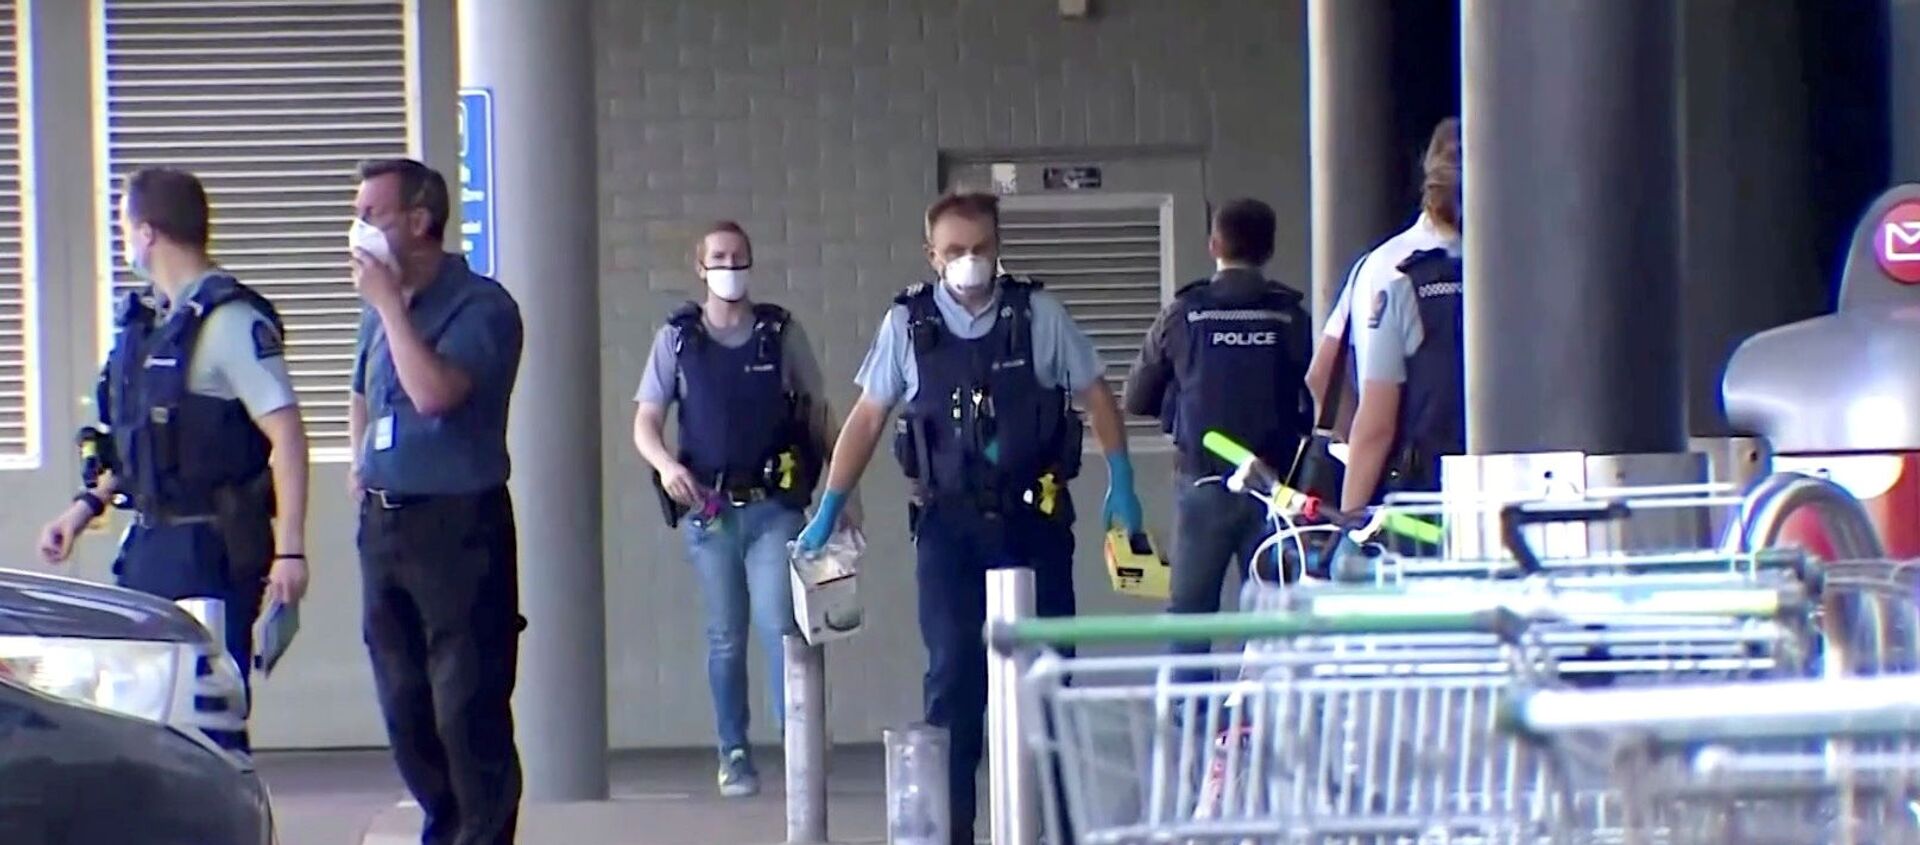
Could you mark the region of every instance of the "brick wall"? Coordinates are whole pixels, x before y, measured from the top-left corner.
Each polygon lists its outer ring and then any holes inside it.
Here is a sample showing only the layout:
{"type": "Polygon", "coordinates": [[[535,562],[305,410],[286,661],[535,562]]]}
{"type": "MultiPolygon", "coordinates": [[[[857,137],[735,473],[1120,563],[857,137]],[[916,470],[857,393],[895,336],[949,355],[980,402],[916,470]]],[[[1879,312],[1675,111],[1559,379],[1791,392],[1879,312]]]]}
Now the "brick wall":
{"type": "MultiPolygon", "coordinates": [[[[852,377],[893,292],[924,275],[919,216],[938,188],[941,151],[1067,151],[1079,148],[1195,148],[1203,151],[1210,199],[1245,193],[1269,199],[1283,214],[1275,272],[1303,279],[1307,262],[1304,12],[1299,0],[1096,0],[1091,20],[1062,20],[1049,0],[608,0],[599,5],[598,75],[605,420],[607,439],[608,606],[613,740],[618,745],[703,745],[711,735],[698,597],[678,542],[661,524],[644,466],[629,443],[632,397],[653,331],[673,303],[693,293],[690,241],[714,217],[737,218],[755,238],[755,296],[791,307],[814,340],[839,410],[853,398],[852,377]]],[[[915,626],[911,548],[905,540],[902,483],[883,447],[862,485],[872,546],[861,586],[868,610],[868,632],[829,651],[833,731],[839,740],[874,740],[883,726],[918,718],[922,658],[915,626]]],[[[1113,597],[1105,586],[1091,520],[1082,519],[1080,581],[1086,609],[1151,609],[1113,597]]],[[[1139,471],[1151,523],[1165,536],[1169,520],[1165,458],[1147,456],[1139,471]]],[[[1105,474],[1096,468],[1077,487],[1082,512],[1097,513],[1105,474]]],[[[766,737],[772,720],[761,717],[755,731],[766,737]]]]}

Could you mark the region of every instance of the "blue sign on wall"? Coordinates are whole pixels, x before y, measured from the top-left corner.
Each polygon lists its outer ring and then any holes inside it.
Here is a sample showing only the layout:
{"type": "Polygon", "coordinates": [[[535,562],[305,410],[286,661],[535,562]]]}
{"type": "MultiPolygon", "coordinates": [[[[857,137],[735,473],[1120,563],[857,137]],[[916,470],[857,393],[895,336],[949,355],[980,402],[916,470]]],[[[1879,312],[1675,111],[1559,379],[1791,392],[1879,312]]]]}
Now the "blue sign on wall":
{"type": "Polygon", "coordinates": [[[458,120],[459,160],[459,181],[461,212],[461,247],[472,269],[479,274],[491,277],[496,273],[496,237],[497,223],[495,197],[493,95],[489,88],[463,88],[460,92],[458,120]]]}

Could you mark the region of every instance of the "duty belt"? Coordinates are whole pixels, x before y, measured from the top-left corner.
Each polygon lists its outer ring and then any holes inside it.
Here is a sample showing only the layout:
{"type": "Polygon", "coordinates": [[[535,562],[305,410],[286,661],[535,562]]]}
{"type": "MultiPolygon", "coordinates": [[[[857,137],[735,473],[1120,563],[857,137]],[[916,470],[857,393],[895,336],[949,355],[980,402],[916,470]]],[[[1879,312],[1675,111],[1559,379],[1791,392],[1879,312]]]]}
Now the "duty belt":
{"type": "Polygon", "coordinates": [[[732,506],[738,507],[759,502],[777,495],[756,473],[744,472],[742,473],[719,473],[714,475],[711,487],[732,506]]]}
{"type": "Polygon", "coordinates": [[[427,502],[431,496],[403,494],[383,489],[370,489],[365,491],[375,504],[383,510],[397,510],[427,502]]]}
{"type": "Polygon", "coordinates": [[[998,487],[986,489],[938,491],[917,480],[911,484],[911,494],[915,504],[923,507],[939,503],[956,504],[990,515],[997,515],[1016,510],[1030,510],[1047,517],[1054,517],[1058,512],[1068,489],[1066,484],[1058,480],[1056,474],[1050,471],[1029,483],[1019,487],[998,487]]]}
{"type": "Polygon", "coordinates": [[[214,514],[151,514],[144,512],[135,512],[135,523],[144,528],[206,524],[214,524],[218,522],[218,516],[214,514]]]}

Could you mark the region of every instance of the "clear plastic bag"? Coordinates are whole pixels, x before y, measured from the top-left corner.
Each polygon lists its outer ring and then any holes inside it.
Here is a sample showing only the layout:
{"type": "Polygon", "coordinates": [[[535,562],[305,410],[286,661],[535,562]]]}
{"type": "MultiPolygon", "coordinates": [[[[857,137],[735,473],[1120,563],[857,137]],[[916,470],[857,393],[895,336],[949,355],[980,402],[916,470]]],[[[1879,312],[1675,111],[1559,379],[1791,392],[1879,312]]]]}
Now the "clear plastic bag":
{"type": "Polygon", "coordinates": [[[863,532],[856,528],[842,528],[831,535],[820,550],[810,553],[801,552],[797,543],[789,543],[791,564],[803,584],[816,586],[855,576],[858,570],[858,562],[866,546],[863,532]]]}

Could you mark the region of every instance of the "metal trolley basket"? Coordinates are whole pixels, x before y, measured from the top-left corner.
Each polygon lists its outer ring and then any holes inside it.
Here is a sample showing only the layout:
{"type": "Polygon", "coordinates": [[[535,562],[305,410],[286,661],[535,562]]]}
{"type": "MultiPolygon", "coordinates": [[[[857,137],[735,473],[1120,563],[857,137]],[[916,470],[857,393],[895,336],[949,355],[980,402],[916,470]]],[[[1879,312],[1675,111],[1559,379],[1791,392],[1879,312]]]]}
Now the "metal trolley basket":
{"type": "MultiPolygon", "coordinates": [[[[1395,548],[1377,544],[1331,569],[1336,583],[1266,584],[1250,578],[1241,614],[1024,620],[988,631],[996,648],[1241,639],[1248,643],[1241,654],[1072,658],[1044,650],[1021,681],[1021,704],[1043,784],[1043,804],[1054,842],[1074,842],[1379,843],[1618,841],[1630,831],[1618,782],[1602,771],[1549,763],[1551,747],[1502,730],[1500,699],[1511,688],[1609,687],[1654,690],[1675,684],[1881,672],[1911,663],[1920,619],[1885,577],[1819,564],[1796,552],[1750,551],[1770,545],[1784,514],[1808,503],[1823,511],[1842,547],[1878,557],[1879,548],[1856,502],[1830,484],[1805,477],[1774,477],[1740,497],[1704,484],[1588,492],[1602,500],[1390,502],[1361,526],[1354,515],[1334,514],[1343,537],[1366,541],[1387,524],[1438,516],[1451,525],[1479,523],[1488,539],[1459,548],[1451,534],[1395,548]],[[1592,541],[1594,524],[1646,515],[1629,544],[1558,543],[1541,555],[1530,542],[1548,529],[1580,531],[1592,541]],[[1717,544],[1701,542],[1715,520],[1723,535],[1717,544]],[[1649,542],[1648,522],[1675,529],[1649,542]]],[[[1302,496],[1267,479],[1269,513],[1297,539],[1302,496]]],[[[1250,465],[1243,463],[1228,486],[1244,486],[1250,465]]]]}
{"type": "Polygon", "coordinates": [[[1621,800],[1621,826],[1596,832],[1565,824],[1557,831],[1565,841],[1660,845],[1753,845],[1822,843],[1901,845],[1920,842],[1920,676],[1901,674],[1858,678],[1743,682],[1644,689],[1572,691],[1515,688],[1503,705],[1503,724],[1541,749],[1557,784],[1588,777],[1608,780],[1621,800]]]}
{"type": "MultiPolygon", "coordinates": [[[[1092,843],[1543,842],[1569,813],[1593,811],[1560,804],[1571,792],[1552,788],[1535,747],[1499,730],[1497,699],[1516,680],[1535,685],[1559,683],[1567,666],[1585,660],[1591,678],[1609,663],[1583,656],[1605,633],[1592,630],[1591,608],[1605,606],[1607,622],[1644,643],[1693,643],[1702,633],[1724,646],[1732,629],[1746,632],[1745,670],[1766,673],[1795,648],[1793,621],[1805,615],[1805,593],[1796,580],[1784,578],[1769,586],[1675,582],[1661,587],[1566,587],[1549,596],[1455,612],[1434,611],[1430,598],[1398,587],[1344,588],[1303,609],[1239,614],[1022,620],[991,632],[996,648],[1242,638],[1258,644],[1242,654],[1071,658],[1044,651],[1020,683],[1052,841],[1092,843]]],[[[1668,662],[1665,671],[1688,671],[1694,664],[1668,662]]],[[[1614,674],[1639,670],[1615,661],[1614,674]]]]}

